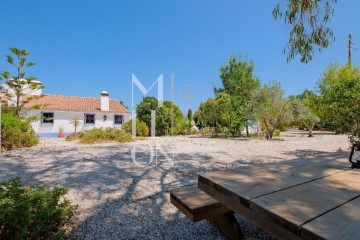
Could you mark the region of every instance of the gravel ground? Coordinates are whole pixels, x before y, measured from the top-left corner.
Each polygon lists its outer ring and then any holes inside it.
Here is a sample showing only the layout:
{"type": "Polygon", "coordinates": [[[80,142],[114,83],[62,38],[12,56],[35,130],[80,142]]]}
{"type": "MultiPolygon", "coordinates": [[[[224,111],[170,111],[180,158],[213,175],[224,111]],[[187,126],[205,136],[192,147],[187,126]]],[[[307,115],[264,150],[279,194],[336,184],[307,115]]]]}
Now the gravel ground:
{"type": "MultiPolygon", "coordinates": [[[[163,137],[124,144],[112,143],[92,145],[83,145],[61,139],[41,139],[40,144],[34,148],[2,153],[0,164],[0,182],[20,175],[26,184],[49,184],[53,186],[64,186],[70,189],[66,197],[78,206],[77,213],[68,231],[68,239],[226,239],[211,223],[204,221],[193,224],[170,203],[169,190],[196,184],[197,174],[202,172],[263,164],[271,164],[305,157],[310,159],[320,154],[331,153],[341,150],[348,151],[348,141],[346,136],[335,135],[325,132],[315,132],[315,137],[308,139],[306,132],[293,130],[272,141],[261,139],[215,139],[202,136],[170,137],[163,137]],[[161,151],[166,152],[173,162],[162,155],[161,151]],[[157,144],[159,151],[151,151],[157,144]],[[156,157],[150,162],[151,155],[159,155],[156,157]],[[131,157],[135,154],[135,160],[131,157]]],[[[237,215],[247,239],[271,239],[271,237],[237,215]]]]}

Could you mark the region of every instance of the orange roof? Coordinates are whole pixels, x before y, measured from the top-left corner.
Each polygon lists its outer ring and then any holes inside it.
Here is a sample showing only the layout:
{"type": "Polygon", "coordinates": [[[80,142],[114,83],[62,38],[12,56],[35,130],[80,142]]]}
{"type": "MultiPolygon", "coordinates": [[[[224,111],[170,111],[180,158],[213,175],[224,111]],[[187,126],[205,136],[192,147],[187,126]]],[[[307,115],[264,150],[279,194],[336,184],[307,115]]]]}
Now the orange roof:
{"type": "MultiPolygon", "coordinates": [[[[44,105],[39,109],[44,110],[53,110],[64,111],[87,112],[101,112],[100,106],[101,106],[100,98],[81,97],[73,96],[51,95],[44,95],[36,100],[36,98],[31,100],[25,104],[25,108],[30,108],[39,105],[44,105]]],[[[121,103],[114,99],[109,99],[109,112],[124,113],[129,113],[129,110],[122,105],[121,103]]]]}

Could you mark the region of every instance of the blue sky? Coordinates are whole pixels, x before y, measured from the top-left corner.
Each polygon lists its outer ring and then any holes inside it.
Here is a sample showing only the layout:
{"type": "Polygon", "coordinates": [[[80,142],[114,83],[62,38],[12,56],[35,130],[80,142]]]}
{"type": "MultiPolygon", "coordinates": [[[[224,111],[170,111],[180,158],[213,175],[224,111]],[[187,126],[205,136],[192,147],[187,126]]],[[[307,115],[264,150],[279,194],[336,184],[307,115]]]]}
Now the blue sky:
{"type": "MultiPolygon", "coordinates": [[[[157,0],[150,1],[128,0],[109,0],[105,1],[91,0],[67,0],[57,1],[39,0],[35,1],[23,0],[2,0],[0,4],[2,11],[0,41],[0,70],[11,70],[10,66],[5,62],[5,55],[9,52],[8,48],[13,46],[27,49],[31,54],[29,58],[38,64],[26,72],[42,81],[46,87],[43,93],[54,94],[98,97],[101,90],[107,90],[112,98],[124,101],[126,105],[131,106],[131,75],[135,74],[145,87],[150,87],[160,74],[164,75],[165,89],[165,100],[170,98],[170,75],[175,74],[175,101],[184,112],[189,108],[196,109],[200,103],[213,95],[213,85],[220,86],[219,69],[231,54],[242,54],[255,62],[255,73],[263,84],[273,80],[279,80],[286,95],[301,93],[305,88],[313,90],[325,67],[331,62],[336,60],[343,65],[347,60],[347,37],[350,32],[356,47],[360,48],[360,13],[360,2],[351,0],[340,0],[335,7],[335,15],[331,22],[336,38],[335,44],[330,48],[316,54],[313,61],[308,64],[302,64],[296,59],[286,64],[286,56],[281,53],[288,39],[288,27],[281,21],[273,21],[272,10],[278,1],[258,0],[247,1],[235,0],[220,1],[210,0],[181,1],[157,0]]],[[[360,49],[353,52],[353,63],[358,65],[360,60],[360,49]]],[[[135,97],[137,102],[141,100],[141,94],[138,90],[135,97]]],[[[156,95],[156,87],[149,95],[156,95]]]]}

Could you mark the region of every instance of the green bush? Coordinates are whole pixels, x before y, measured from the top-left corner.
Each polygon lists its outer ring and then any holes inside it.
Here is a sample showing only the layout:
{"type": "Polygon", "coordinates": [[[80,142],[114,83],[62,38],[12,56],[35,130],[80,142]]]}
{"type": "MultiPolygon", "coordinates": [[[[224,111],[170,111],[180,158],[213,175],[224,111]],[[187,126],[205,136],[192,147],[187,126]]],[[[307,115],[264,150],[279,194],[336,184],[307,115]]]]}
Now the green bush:
{"type": "Polygon", "coordinates": [[[129,142],[133,141],[132,139],[132,135],[122,130],[114,128],[108,128],[104,129],[100,128],[93,128],[92,130],[85,132],[85,134],[80,138],[80,142],[83,143],[91,144],[105,142],[109,142],[114,141],[123,143],[125,142],[129,142]]]}
{"type": "Polygon", "coordinates": [[[196,131],[192,131],[191,127],[192,127],[191,123],[188,119],[181,116],[179,117],[177,117],[174,122],[175,124],[176,125],[172,128],[171,129],[171,134],[174,135],[187,135],[194,134],[198,133],[196,131]]]}
{"type": "MultiPolygon", "coordinates": [[[[138,119],[136,119],[136,135],[142,137],[149,136],[149,129],[145,122],[142,121],[138,119]]],[[[123,124],[122,129],[127,133],[132,134],[132,120],[129,121],[123,124]]]]}
{"type": "Polygon", "coordinates": [[[11,150],[22,147],[29,147],[35,145],[39,142],[38,138],[35,133],[30,124],[30,123],[8,113],[3,113],[1,117],[1,126],[2,124],[1,132],[2,148],[7,150],[11,150]]]}
{"type": "Polygon", "coordinates": [[[47,185],[35,186],[23,186],[21,182],[20,178],[15,178],[5,182],[0,183],[0,239],[60,239],[64,237],[65,232],[62,228],[66,222],[74,215],[75,207],[67,200],[60,200],[67,192],[66,188],[55,187],[52,191],[47,185]]]}
{"type": "Polygon", "coordinates": [[[214,129],[210,127],[205,127],[200,130],[200,131],[202,135],[211,135],[215,133],[214,129]]]}
{"type": "Polygon", "coordinates": [[[80,139],[85,135],[85,132],[76,132],[78,133],[73,134],[75,133],[69,135],[64,139],[67,141],[72,141],[80,139]]]}
{"type": "Polygon", "coordinates": [[[281,131],[279,130],[275,130],[273,134],[274,137],[280,137],[281,133],[281,131]]]}

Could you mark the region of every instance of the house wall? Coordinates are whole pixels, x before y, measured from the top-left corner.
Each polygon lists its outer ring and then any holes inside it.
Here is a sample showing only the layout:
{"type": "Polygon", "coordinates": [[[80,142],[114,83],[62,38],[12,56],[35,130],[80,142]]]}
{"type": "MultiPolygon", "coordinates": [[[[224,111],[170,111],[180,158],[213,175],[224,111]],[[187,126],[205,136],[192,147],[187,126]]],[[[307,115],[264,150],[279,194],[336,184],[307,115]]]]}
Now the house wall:
{"type": "Polygon", "coordinates": [[[130,114],[116,113],[94,112],[73,112],[65,111],[31,110],[27,112],[27,116],[35,116],[41,119],[30,123],[38,136],[43,137],[58,137],[60,127],[63,128],[66,136],[72,134],[74,131],[74,126],[70,122],[74,117],[78,116],[79,120],[81,121],[81,125],[77,129],[77,131],[89,130],[95,127],[98,128],[116,127],[120,128],[122,125],[118,124],[114,124],[114,115],[124,115],[124,122],[129,121],[130,119],[130,114]],[[54,112],[54,123],[42,123],[41,118],[41,112],[54,112]],[[95,114],[95,124],[85,124],[84,121],[85,113],[91,114],[95,114]],[[102,120],[104,115],[107,115],[107,121],[102,120]]]}

